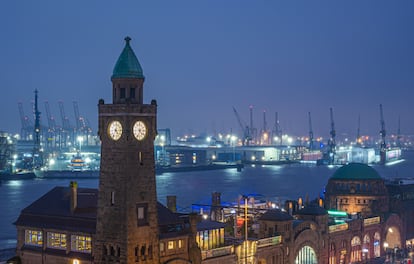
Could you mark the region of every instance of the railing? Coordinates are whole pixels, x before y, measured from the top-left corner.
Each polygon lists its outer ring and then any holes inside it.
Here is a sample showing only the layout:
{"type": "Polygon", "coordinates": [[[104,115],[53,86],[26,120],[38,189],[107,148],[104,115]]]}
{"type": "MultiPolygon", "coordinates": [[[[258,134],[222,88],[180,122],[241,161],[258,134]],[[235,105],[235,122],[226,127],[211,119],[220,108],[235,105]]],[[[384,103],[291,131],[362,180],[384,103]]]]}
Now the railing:
{"type": "Polygon", "coordinates": [[[205,259],[216,257],[233,254],[234,252],[234,246],[225,246],[227,247],[222,247],[214,249],[209,250],[205,250],[201,252],[202,257],[203,261],[205,259]]]}

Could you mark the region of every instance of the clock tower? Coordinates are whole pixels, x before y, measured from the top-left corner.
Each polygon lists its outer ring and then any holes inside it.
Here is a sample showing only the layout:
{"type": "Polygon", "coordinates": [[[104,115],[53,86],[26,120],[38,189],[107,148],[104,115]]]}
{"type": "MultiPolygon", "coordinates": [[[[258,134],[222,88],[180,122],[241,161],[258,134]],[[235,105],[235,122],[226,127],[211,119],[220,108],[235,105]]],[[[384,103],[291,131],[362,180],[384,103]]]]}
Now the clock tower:
{"type": "Polygon", "coordinates": [[[94,263],[159,263],[159,244],[154,151],[154,140],[157,132],[156,125],[157,106],[155,99],[149,104],[143,104],[143,89],[144,77],[142,69],[136,56],[130,45],[131,38],[125,37],[125,46],[115,65],[111,79],[113,84],[112,93],[112,104],[107,104],[101,99],[98,104],[99,114],[99,135],[101,142],[101,159],[97,216],[95,244],[93,250],[94,263]]]}

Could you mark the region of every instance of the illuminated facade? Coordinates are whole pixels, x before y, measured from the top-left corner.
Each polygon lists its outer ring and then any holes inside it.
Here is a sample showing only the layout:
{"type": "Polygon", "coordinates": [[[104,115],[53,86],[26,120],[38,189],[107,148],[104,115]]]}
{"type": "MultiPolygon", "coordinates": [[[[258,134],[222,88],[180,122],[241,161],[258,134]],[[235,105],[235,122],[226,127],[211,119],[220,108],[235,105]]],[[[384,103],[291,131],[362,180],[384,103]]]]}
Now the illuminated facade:
{"type": "Polygon", "coordinates": [[[52,190],[23,210],[15,223],[18,231],[17,255],[23,263],[79,264],[84,263],[201,263],[201,253],[195,241],[196,221],[194,217],[182,218],[157,202],[155,175],[154,142],[157,132],[156,126],[157,106],[155,99],[149,104],[143,104],[143,88],[144,78],[141,67],[130,45],[131,38],[127,37],[125,46],[115,66],[112,77],[112,103],[105,104],[103,100],[99,100],[99,135],[102,142],[99,190],[78,188],[77,183],[72,182],[70,187],[57,187],[52,190]]]}
{"type": "Polygon", "coordinates": [[[379,213],[385,213],[389,211],[389,200],[388,191],[384,181],[376,171],[371,167],[365,164],[359,163],[351,163],[338,169],[331,178],[330,178],[326,187],[325,202],[327,208],[345,211],[351,214],[361,213],[364,218],[379,213]]]}

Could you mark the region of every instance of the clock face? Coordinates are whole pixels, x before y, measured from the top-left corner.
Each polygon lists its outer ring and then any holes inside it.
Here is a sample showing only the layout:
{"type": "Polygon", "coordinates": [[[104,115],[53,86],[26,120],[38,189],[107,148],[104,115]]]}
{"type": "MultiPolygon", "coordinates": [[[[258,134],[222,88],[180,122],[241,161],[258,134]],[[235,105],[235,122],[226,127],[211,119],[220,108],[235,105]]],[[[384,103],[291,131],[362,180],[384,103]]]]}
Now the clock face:
{"type": "Polygon", "coordinates": [[[114,140],[119,140],[121,138],[122,132],[122,126],[120,122],[118,121],[113,121],[109,124],[108,129],[108,135],[114,140]]]}
{"type": "Polygon", "coordinates": [[[141,121],[136,121],[133,127],[133,133],[136,139],[139,140],[143,140],[145,138],[147,131],[145,124],[141,121]]]}

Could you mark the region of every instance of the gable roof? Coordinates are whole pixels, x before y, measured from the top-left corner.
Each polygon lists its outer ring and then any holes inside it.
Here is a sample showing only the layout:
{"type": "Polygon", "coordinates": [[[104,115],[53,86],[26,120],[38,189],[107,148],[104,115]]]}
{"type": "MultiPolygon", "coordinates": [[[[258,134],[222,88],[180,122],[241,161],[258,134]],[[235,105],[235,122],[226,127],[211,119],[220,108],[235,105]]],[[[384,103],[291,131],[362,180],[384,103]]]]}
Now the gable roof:
{"type": "MultiPolygon", "coordinates": [[[[55,187],[28,206],[22,210],[18,218],[14,224],[20,226],[27,226],[37,228],[46,228],[62,230],[76,231],[90,233],[95,233],[97,212],[98,190],[90,188],[77,188],[77,194],[78,200],[76,208],[72,214],[70,207],[70,187],[55,187]]],[[[185,221],[160,203],[158,202],[157,206],[158,214],[158,222],[159,226],[164,226],[174,224],[181,224],[185,221]]]]}

